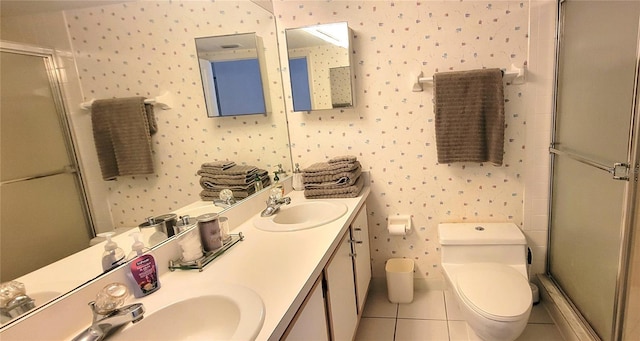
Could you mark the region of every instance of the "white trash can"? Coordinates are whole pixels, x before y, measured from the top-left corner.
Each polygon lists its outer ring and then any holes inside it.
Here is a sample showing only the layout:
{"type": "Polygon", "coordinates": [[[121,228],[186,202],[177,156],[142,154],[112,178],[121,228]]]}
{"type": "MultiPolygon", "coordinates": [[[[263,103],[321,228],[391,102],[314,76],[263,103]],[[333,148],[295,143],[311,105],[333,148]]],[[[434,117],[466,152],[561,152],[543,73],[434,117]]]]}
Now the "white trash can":
{"type": "Polygon", "coordinates": [[[400,258],[392,258],[387,261],[385,268],[388,296],[389,301],[393,303],[411,303],[413,299],[413,278],[414,262],[412,259],[400,258]]]}

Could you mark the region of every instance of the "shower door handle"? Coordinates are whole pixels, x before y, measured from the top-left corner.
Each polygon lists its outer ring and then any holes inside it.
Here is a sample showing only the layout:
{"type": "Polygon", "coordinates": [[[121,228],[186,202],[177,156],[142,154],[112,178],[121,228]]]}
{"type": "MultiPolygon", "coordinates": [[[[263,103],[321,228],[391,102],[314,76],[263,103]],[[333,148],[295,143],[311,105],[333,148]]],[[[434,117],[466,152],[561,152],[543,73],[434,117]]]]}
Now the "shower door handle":
{"type": "Polygon", "coordinates": [[[616,180],[629,180],[629,172],[630,168],[629,164],[623,163],[615,163],[612,169],[611,174],[613,175],[613,179],[616,180]]]}
{"type": "Polygon", "coordinates": [[[78,171],[71,165],[66,165],[60,169],[48,172],[41,173],[39,174],[21,178],[6,180],[1,182],[2,185],[6,185],[8,184],[26,181],[38,179],[51,176],[63,174],[72,174],[78,171]]]}
{"type": "Polygon", "coordinates": [[[556,155],[561,155],[566,156],[574,160],[582,163],[605,171],[611,174],[613,179],[616,180],[629,181],[629,176],[630,166],[626,163],[614,163],[612,167],[605,165],[575,153],[564,151],[551,147],[550,146],[549,152],[556,155]]]}

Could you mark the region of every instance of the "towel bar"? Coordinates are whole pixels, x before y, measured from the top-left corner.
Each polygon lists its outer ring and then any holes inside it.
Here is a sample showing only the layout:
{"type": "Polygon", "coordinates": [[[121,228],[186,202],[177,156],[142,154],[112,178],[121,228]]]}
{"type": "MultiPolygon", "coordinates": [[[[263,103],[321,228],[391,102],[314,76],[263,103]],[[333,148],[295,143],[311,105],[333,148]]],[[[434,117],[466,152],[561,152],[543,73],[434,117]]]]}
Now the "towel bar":
{"type": "MultiPolygon", "coordinates": [[[[511,70],[507,71],[503,69],[504,73],[503,75],[503,79],[512,84],[522,84],[526,81],[525,78],[525,68],[519,68],[512,64],[511,66],[511,70]]],[[[423,84],[433,84],[433,77],[422,77],[424,73],[420,72],[415,83],[413,85],[412,92],[423,92],[423,84]]]]}
{"type": "MultiPolygon", "coordinates": [[[[164,110],[168,110],[172,108],[173,104],[173,100],[172,96],[169,92],[165,92],[165,93],[161,95],[154,98],[145,99],[144,104],[151,104],[160,108],[164,110]]],[[[80,103],[80,108],[86,110],[90,110],[93,103],[95,99],[91,99],[90,101],[80,103]]]]}

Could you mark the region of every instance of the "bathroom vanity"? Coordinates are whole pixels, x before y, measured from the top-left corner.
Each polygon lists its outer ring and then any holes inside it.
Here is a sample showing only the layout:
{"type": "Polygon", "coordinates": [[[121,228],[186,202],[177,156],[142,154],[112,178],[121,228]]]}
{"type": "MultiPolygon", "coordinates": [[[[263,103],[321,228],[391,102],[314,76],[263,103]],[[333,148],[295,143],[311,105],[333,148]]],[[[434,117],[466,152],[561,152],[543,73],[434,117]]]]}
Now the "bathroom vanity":
{"type": "MultiPolygon", "coordinates": [[[[169,240],[153,250],[160,268],[161,290],[139,300],[131,298],[124,304],[143,303],[146,309],[145,318],[139,324],[130,324],[113,337],[123,340],[133,328],[149,328],[164,309],[178,302],[190,302],[196,312],[200,301],[211,300],[221,287],[235,287],[255,293],[263,303],[254,305],[250,313],[262,322],[248,339],[264,340],[324,338],[341,340],[353,338],[363,309],[371,275],[366,208],[365,202],[370,190],[366,185],[357,198],[325,200],[346,205],[346,213],[326,224],[296,231],[278,232],[260,230],[254,226],[254,220],[260,218],[260,211],[264,209],[267,190],[225,212],[224,216],[228,217],[232,234],[242,233],[245,239],[209,264],[202,272],[177,270],[173,272],[168,271],[168,260],[179,258],[180,250],[175,239],[169,240]],[[315,318],[327,316],[325,320],[315,318]]],[[[118,281],[126,283],[125,268],[121,267],[101,278],[85,285],[34,313],[4,328],[0,333],[1,340],[33,339],[48,340],[70,339],[91,324],[91,314],[87,304],[105,284],[118,281]]],[[[181,328],[180,318],[186,318],[177,314],[169,324],[181,333],[175,334],[187,337],[192,328],[181,328]]],[[[312,201],[305,199],[302,191],[286,192],[293,204],[312,201]]],[[[212,319],[204,317],[201,321],[213,321],[214,312],[210,312],[212,319]]],[[[290,189],[290,180],[284,188],[290,189]]],[[[229,298],[235,294],[230,290],[229,298]]]]}

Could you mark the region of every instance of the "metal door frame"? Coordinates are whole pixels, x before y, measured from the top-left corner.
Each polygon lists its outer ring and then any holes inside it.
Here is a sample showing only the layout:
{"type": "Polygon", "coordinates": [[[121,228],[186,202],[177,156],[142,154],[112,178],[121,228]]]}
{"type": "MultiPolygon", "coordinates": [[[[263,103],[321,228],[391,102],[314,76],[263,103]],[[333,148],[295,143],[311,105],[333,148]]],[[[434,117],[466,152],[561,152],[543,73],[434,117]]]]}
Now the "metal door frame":
{"type": "MultiPolygon", "coordinates": [[[[91,236],[96,237],[93,214],[88,200],[89,196],[85,184],[85,180],[82,173],[69,120],[67,107],[64,99],[61,79],[60,70],[56,62],[56,54],[55,50],[10,42],[0,41],[0,52],[39,57],[42,58],[49,80],[52,97],[56,110],[57,116],[65,141],[66,148],[71,165],[63,169],[58,173],[75,173],[76,184],[81,195],[82,207],[85,222],[91,236]]],[[[37,178],[42,176],[35,176],[32,178],[37,178]]],[[[54,174],[44,174],[44,176],[54,174]]]]}
{"type": "Polygon", "coordinates": [[[616,289],[614,293],[612,331],[611,340],[622,340],[624,319],[628,290],[630,259],[630,254],[632,246],[632,234],[634,225],[636,221],[637,191],[637,186],[640,163],[640,148],[638,138],[640,131],[639,109],[640,97],[638,82],[640,81],[640,19],[638,25],[638,32],[635,69],[632,103],[632,108],[628,142],[627,159],[625,163],[617,163],[610,167],[598,163],[578,155],[564,152],[556,148],[555,141],[557,129],[556,119],[558,112],[557,102],[558,91],[560,47],[562,42],[564,18],[563,4],[569,0],[558,0],[557,7],[558,16],[557,21],[554,75],[552,128],[551,143],[549,148],[550,156],[550,174],[548,212],[548,225],[549,229],[547,247],[546,271],[548,276],[554,283],[586,325],[594,338],[599,339],[595,332],[581,315],[570,299],[554,279],[550,271],[550,267],[552,255],[550,251],[551,239],[552,207],[555,156],[563,154],[577,161],[608,172],[612,173],[613,179],[626,181],[621,218],[622,223],[620,248],[618,256],[618,266],[616,280],[616,289]],[[616,178],[616,165],[627,164],[627,177],[616,178]]]}

